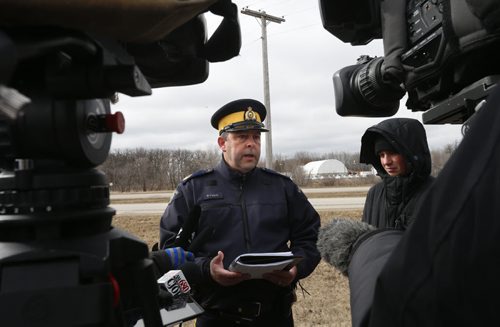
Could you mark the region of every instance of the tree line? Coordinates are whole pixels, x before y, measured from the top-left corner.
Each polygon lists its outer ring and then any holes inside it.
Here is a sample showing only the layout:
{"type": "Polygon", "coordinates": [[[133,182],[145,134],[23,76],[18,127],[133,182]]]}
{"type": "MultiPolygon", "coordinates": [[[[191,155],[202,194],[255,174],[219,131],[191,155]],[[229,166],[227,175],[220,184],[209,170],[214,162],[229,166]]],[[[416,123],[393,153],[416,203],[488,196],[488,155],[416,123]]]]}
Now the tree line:
{"type": "Polygon", "coordinates": [[[179,149],[175,150],[159,149],[151,149],[138,148],[134,149],[129,149],[112,151],[105,162],[99,167],[107,176],[112,191],[126,192],[135,191],[154,191],[175,189],[176,185],[184,178],[195,171],[212,167],[219,159],[219,154],[215,150],[211,151],[194,151],[179,149]]]}
{"type": "MultiPolygon", "coordinates": [[[[99,167],[107,176],[111,191],[123,192],[140,191],[152,191],[173,190],[184,178],[201,169],[209,169],[216,165],[221,159],[221,152],[216,148],[211,150],[155,149],[137,148],[133,149],[115,150],[109,154],[107,161],[99,167]]],[[[359,163],[359,152],[354,153],[342,152],[333,152],[320,154],[308,152],[298,152],[290,157],[278,154],[274,156],[273,169],[289,176],[301,187],[313,186],[302,170],[302,166],[311,161],[330,159],[336,159],[344,163],[347,169],[353,173],[370,170],[371,166],[359,163]]],[[[432,175],[437,176],[457,146],[459,142],[431,151],[432,163],[432,175]]],[[[332,180],[322,182],[326,186],[339,185],[343,181],[332,180]]],[[[358,182],[365,183],[373,183],[377,179],[369,178],[358,182]]]]}

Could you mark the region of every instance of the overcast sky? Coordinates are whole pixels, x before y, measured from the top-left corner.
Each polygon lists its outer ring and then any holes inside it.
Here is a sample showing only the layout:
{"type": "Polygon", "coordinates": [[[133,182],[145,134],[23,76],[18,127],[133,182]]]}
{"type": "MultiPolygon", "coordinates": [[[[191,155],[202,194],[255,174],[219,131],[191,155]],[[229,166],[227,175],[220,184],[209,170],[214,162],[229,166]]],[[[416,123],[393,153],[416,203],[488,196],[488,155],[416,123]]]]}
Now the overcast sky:
{"type": "MultiPolygon", "coordinates": [[[[297,152],[325,153],[330,152],[359,152],[360,138],[366,129],[385,118],[340,117],[336,112],[332,77],[334,72],[346,66],[354,64],[360,55],[383,56],[381,40],[375,40],[365,46],[352,46],[337,39],[323,28],[317,0],[235,0],[239,11],[245,7],[254,10],[261,10],[273,16],[283,17],[286,21],[280,24],[271,23],[267,25],[273,155],[291,156],[297,152]]],[[[230,101],[240,98],[254,98],[264,103],[261,30],[260,21],[253,17],[239,13],[242,36],[242,47],[239,56],[225,62],[210,64],[208,80],[199,85],[153,89],[153,96],[132,98],[120,94],[120,102],[111,110],[124,112],[126,123],[125,134],[113,136],[112,149],[136,148],[140,147],[149,148],[203,150],[216,148],[217,131],[210,126],[210,117],[218,108],[230,101]]],[[[430,149],[438,149],[461,139],[460,125],[430,125],[426,127],[430,149]]],[[[405,107],[404,98],[395,117],[411,117],[421,120],[421,113],[413,113],[405,107]]],[[[218,23],[217,16],[208,13],[206,15],[210,35],[218,23]]],[[[262,157],[265,157],[265,142],[263,142],[262,157]]]]}

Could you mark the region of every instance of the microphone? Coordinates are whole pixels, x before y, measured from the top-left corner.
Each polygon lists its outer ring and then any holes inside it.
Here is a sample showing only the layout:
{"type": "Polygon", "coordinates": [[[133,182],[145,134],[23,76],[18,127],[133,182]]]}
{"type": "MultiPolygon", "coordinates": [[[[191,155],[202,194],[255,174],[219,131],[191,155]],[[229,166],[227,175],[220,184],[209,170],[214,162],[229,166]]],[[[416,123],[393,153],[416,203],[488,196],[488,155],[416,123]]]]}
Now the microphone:
{"type": "Polygon", "coordinates": [[[165,288],[168,292],[171,297],[172,301],[166,308],[168,311],[173,310],[185,307],[188,300],[189,300],[191,288],[189,283],[182,271],[183,270],[170,270],[157,280],[157,281],[161,288],[165,288]]]}
{"type": "Polygon", "coordinates": [[[158,279],[158,283],[164,285],[168,292],[174,297],[185,294],[189,293],[191,289],[189,283],[181,270],[171,270],[166,273],[158,279]]]}
{"type": "Polygon", "coordinates": [[[170,310],[172,307],[179,307],[178,304],[184,301],[184,305],[188,297],[185,295],[191,295],[192,291],[203,282],[203,277],[202,268],[193,262],[187,262],[178,267],[180,269],[170,270],[156,271],[156,274],[162,276],[157,279],[157,282],[160,288],[161,297],[161,303],[170,310]]]}
{"type": "MultiPolygon", "coordinates": [[[[188,280],[192,280],[198,283],[201,277],[198,266],[191,262],[182,265],[182,270],[171,270],[167,272],[157,280],[159,288],[160,313],[163,326],[172,326],[195,318],[203,313],[204,309],[192,298],[191,293],[192,289],[188,280]]],[[[133,327],[145,327],[145,323],[143,319],[139,319],[133,327]]]]}
{"type": "Polygon", "coordinates": [[[374,226],[368,224],[357,220],[341,218],[335,218],[327,225],[321,228],[318,236],[317,247],[323,259],[328,263],[337,269],[343,274],[347,276],[347,270],[350,262],[352,249],[354,244],[360,236],[370,231],[377,230],[374,226]]]}

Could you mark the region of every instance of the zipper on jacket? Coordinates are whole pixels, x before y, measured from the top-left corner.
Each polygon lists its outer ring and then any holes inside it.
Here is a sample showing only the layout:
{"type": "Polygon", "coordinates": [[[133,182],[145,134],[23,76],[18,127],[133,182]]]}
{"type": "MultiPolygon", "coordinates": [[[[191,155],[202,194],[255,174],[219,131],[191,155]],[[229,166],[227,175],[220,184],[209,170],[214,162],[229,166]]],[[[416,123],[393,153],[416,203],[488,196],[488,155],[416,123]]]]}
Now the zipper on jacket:
{"type": "Polygon", "coordinates": [[[243,175],[242,178],[240,186],[240,202],[242,213],[243,222],[244,228],[244,238],[247,252],[250,252],[251,247],[250,246],[250,240],[249,227],[247,214],[245,198],[244,197],[244,193],[245,175],[243,175]]]}

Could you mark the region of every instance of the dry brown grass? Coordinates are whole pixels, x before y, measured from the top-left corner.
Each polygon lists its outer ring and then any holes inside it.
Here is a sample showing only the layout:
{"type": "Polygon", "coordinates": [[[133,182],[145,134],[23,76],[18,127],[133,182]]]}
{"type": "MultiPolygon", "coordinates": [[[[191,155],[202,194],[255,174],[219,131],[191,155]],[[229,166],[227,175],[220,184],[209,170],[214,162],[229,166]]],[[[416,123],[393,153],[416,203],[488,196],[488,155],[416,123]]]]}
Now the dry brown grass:
{"type": "MultiPolygon", "coordinates": [[[[335,269],[322,260],[315,271],[307,278],[300,281],[304,291],[299,287],[297,291],[298,302],[294,304],[294,315],[296,326],[301,327],[325,326],[338,327],[351,326],[350,308],[349,299],[349,291],[347,278],[342,275],[335,269]]],[[[150,248],[158,240],[159,230],[159,216],[153,215],[117,215],[114,219],[114,226],[118,227],[131,233],[138,237],[148,244],[150,248]]],[[[334,217],[341,217],[357,219],[361,216],[361,210],[351,210],[347,211],[328,211],[320,212],[322,223],[323,226],[334,217]]],[[[187,322],[182,325],[188,327],[195,325],[191,322],[187,322]]]]}

